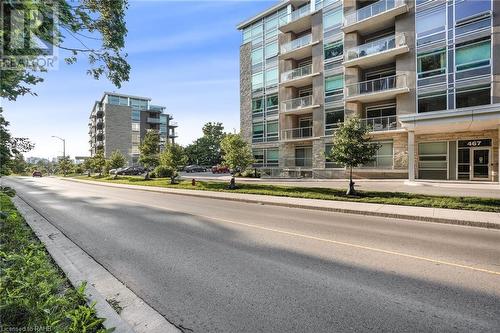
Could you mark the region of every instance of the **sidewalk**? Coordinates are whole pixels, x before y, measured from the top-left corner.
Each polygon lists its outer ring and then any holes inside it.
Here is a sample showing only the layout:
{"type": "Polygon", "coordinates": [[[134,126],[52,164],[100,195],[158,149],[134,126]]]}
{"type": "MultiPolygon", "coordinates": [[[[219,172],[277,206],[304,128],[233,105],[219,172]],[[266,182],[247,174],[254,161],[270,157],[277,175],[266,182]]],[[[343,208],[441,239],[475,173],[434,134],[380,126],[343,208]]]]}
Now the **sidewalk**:
{"type": "Polygon", "coordinates": [[[351,202],[296,198],[249,194],[208,191],[177,189],[149,186],[118,184],[100,182],[76,179],[69,179],[59,178],[65,180],[90,184],[98,186],[104,186],[172,194],[242,202],[263,204],[286,207],[308,209],[364,215],[415,220],[421,221],[443,223],[487,228],[500,229],[500,213],[485,212],[424,207],[407,206],[351,202]]]}

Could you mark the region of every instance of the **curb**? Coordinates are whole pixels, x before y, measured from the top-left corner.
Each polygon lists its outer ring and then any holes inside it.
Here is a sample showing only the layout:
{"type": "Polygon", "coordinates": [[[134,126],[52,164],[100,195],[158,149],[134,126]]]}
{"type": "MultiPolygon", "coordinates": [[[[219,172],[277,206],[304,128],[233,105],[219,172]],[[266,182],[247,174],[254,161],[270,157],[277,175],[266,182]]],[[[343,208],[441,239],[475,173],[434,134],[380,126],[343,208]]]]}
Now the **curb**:
{"type": "Polygon", "coordinates": [[[157,332],[179,332],[178,329],[136,295],[82,249],[35,209],[28,204],[21,196],[16,195],[12,201],[30,227],[45,247],[57,265],[64,273],[72,285],[76,288],[83,282],[87,281],[85,292],[89,304],[94,303],[97,316],[104,319],[103,326],[107,329],[115,328],[114,332],[134,333],[157,332]],[[108,302],[109,299],[118,299],[120,305],[124,305],[119,315],[108,302]]]}
{"type": "MultiPolygon", "coordinates": [[[[255,199],[233,198],[226,198],[210,195],[211,191],[193,190],[185,190],[195,192],[202,192],[206,194],[169,191],[167,188],[159,190],[152,187],[151,189],[139,188],[133,188],[138,185],[117,184],[66,178],[58,178],[68,181],[83,183],[93,185],[128,189],[132,190],[168,194],[214,199],[257,204],[293,208],[332,212],[350,214],[410,220],[414,221],[446,224],[466,226],[500,230],[500,223],[494,223],[490,222],[452,219],[431,217],[427,216],[417,216],[406,214],[389,213],[352,209],[329,207],[325,207],[303,204],[282,203],[255,199]]],[[[417,206],[410,206],[414,208],[417,206]]]]}

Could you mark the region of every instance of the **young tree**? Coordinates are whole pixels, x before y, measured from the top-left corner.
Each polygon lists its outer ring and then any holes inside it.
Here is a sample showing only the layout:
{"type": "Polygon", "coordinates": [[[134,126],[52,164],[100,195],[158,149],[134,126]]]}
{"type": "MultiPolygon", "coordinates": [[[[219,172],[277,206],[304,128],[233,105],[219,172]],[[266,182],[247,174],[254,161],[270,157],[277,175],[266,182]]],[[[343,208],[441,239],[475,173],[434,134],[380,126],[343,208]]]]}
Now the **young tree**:
{"type": "Polygon", "coordinates": [[[352,169],[359,166],[373,161],[376,153],[381,146],[372,142],[368,135],[370,128],[360,122],[359,118],[350,118],[337,129],[333,138],[333,146],[330,152],[326,152],[326,154],[331,160],[349,168],[349,187],[346,194],[349,195],[355,195],[356,193],[353,180],[352,179],[352,169]]]}
{"type": "MultiPolygon", "coordinates": [[[[111,169],[116,169],[124,167],[126,163],[125,156],[118,150],[117,150],[112,153],[108,162],[109,162],[109,167],[108,171],[111,169]]],[[[118,174],[115,171],[114,178],[116,179],[118,174]]]]}
{"type": "Polygon", "coordinates": [[[170,183],[173,184],[175,183],[175,179],[178,173],[179,168],[185,166],[187,162],[187,157],[183,147],[177,144],[169,144],[165,149],[160,155],[160,166],[165,167],[171,170],[170,177],[170,183]]]}
{"type": "Polygon", "coordinates": [[[59,173],[63,173],[63,176],[65,176],[72,171],[74,166],[72,161],[71,160],[68,156],[64,156],[58,160],[57,168],[59,173]]]}
{"type": "Polygon", "coordinates": [[[18,154],[32,150],[34,148],[34,144],[30,142],[28,138],[16,138],[11,136],[9,130],[8,131],[9,122],[5,120],[2,114],[3,109],[0,106],[0,175],[6,175],[10,174],[11,170],[12,162],[12,157],[18,154]]]}
{"type": "Polygon", "coordinates": [[[225,135],[222,123],[216,123],[208,122],[203,127],[203,136],[186,147],[186,153],[188,157],[189,163],[193,164],[208,165],[213,166],[221,163],[222,160],[221,155],[221,149],[220,144],[225,135]]]}
{"type": "Polygon", "coordinates": [[[104,156],[104,151],[101,149],[96,152],[96,153],[92,158],[92,165],[93,169],[99,173],[99,176],[102,176],[103,168],[104,168],[106,164],[106,160],[104,156]]]}
{"type": "Polygon", "coordinates": [[[89,157],[90,158],[86,158],[83,163],[83,168],[85,172],[87,172],[88,177],[90,177],[90,176],[93,171],[93,158],[89,157]]]}
{"type": "Polygon", "coordinates": [[[11,170],[13,173],[22,175],[23,174],[27,171],[28,167],[28,165],[24,159],[24,156],[18,152],[11,161],[11,170]]]}
{"type": "Polygon", "coordinates": [[[149,179],[149,173],[150,169],[155,168],[159,163],[159,159],[160,145],[159,147],[160,140],[160,136],[158,131],[154,130],[148,130],[139,148],[140,154],[139,158],[139,162],[146,168],[145,180],[149,179]]]}
{"type": "MultiPolygon", "coordinates": [[[[58,0],[46,1],[25,0],[21,1],[2,1],[3,14],[0,18],[0,36],[4,37],[6,41],[4,51],[8,49],[10,56],[22,56],[26,59],[33,60],[37,67],[33,68],[29,67],[12,70],[2,70],[0,84],[0,97],[15,101],[18,96],[26,94],[34,94],[30,86],[38,84],[44,80],[36,72],[48,71],[46,65],[40,65],[35,59],[44,54],[45,50],[37,48],[28,48],[10,47],[10,45],[30,45],[34,42],[30,38],[33,34],[38,39],[61,50],[65,57],[65,62],[69,64],[76,63],[78,55],[86,55],[90,66],[86,73],[97,79],[104,75],[116,86],[120,87],[122,82],[129,79],[130,65],[125,61],[126,55],[122,52],[127,32],[125,21],[125,11],[128,5],[126,0],[103,1],[99,0],[84,0],[80,1],[58,0]],[[8,19],[8,14],[15,11],[29,13],[36,24],[25,24],[24,20],[17,24],[8,24],[2,21],[8,19]],[[27,34],[24,29],[30,29],[27,34]]],[[[14,15],[11,15],[11,22],[15,22],[14,15]]]]}
{"type": "Polygon", "coordinates": [[[221,142],[221,145],[223,157],[223,163],[233,170],[231,182],[229,188],[234,189],[236,188],[234,174],[245,170],[254,162],[254,158],[251,149],[246,141],[238,134],[227,134],[221,142]]]}

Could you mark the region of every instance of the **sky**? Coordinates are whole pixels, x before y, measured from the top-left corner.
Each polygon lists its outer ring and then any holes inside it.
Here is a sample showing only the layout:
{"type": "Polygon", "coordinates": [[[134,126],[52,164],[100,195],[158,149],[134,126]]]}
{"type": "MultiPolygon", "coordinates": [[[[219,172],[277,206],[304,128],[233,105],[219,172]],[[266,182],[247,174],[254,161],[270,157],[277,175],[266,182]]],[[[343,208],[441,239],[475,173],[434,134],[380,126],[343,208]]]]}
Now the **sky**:
{"type": "Polygon", "coordinates": [[[114,91],[126,94],[150,97],[153,104],[163,105],[178,123],[178,143],[186,145],[202,135],[201,128],[208,121],[222,122],[228,132],[239,131],[239,47],[242,41],[241,32],[236,29],[236,25],[277,2],[275,1],[211,1],[168,1],[164,0],[146,1],[131,0],[126,18],[128,32],[125,49],[131,69],[130,78],[119,90],[104,77],[97,81],[86,74],[88,66],[85,58],[80,58],[78,64],[68,65],[60,60],[58,69],[43,73],[44,82],[33,87],[38,96],[21,96],[14,102],[4,100],[0,101],[5,117],[10,123],[11,134],[16,137],[29,137],[35,144],[35,149],[24,155],[51,158],[62,154],[62,143],[50,136],[55,135],[66,139],[66,154],[72,157],[89,155],[88,118],[94,102],[102,97],[104,91],[114,91]]]}

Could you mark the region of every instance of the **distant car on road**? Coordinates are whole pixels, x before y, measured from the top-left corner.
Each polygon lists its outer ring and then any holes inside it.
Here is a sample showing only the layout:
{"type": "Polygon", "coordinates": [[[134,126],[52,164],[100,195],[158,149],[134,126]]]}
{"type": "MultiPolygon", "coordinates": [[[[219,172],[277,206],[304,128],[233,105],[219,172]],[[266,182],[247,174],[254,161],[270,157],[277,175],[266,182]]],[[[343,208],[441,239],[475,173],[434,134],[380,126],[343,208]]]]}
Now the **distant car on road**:
{"type": "Polygon", "coordinates": [[[121,169],[117,169],[116,174],[121,175],[139,175],[144,173],[145,171],[145,169],[141,167],[137,166],[131,166],[133,167],[129,167],[121,169]]]}
{"type": "Polygon", "coordinates": [[[189,165],[184,168],[184,171],[188,173],[197,172],[205,172],[206,170],[206,168],[198,165],[189,165]]]}
{"type": "Polygon", "coordinates": [[[213,166],[211,170],[213,174],[218,173],[229,173],[230,171],[228,167],[227,166],[217,165],[218,166],[213,166]]]}
{"type": "Polygon", "coordinates": [[[42,177],[42,173],[39,171],[35,171],[32,173],[32,177],[42,177]]]}

